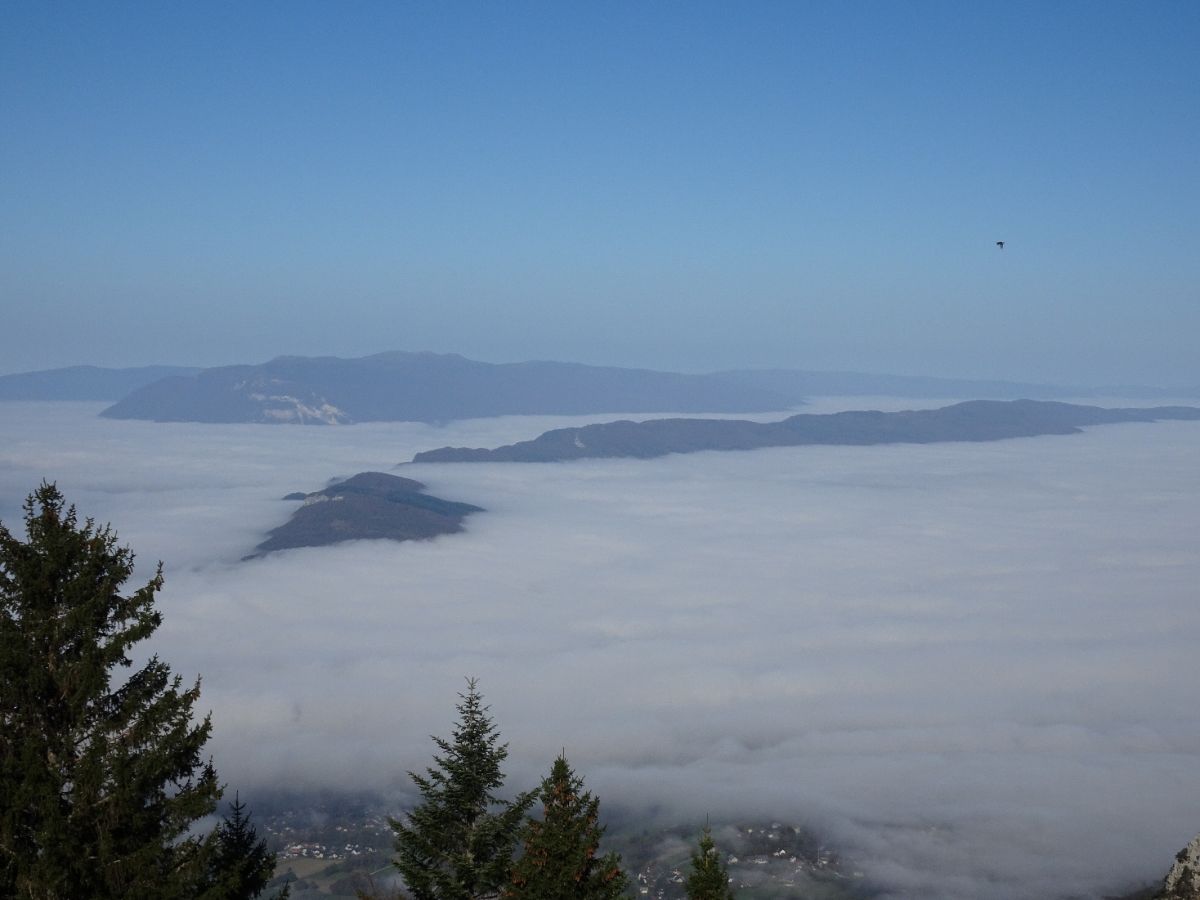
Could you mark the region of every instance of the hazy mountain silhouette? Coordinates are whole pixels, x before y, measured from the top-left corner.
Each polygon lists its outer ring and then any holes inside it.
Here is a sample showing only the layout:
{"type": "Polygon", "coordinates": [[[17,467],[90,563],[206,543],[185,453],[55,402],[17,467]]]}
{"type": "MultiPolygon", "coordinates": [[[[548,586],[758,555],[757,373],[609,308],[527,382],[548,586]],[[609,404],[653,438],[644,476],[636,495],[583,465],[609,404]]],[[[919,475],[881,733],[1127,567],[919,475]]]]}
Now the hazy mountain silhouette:
{"type": "Polygon", "coordinates": [[[787,369],[743,369],[714,373],[719,377],[741,384],[790,396],[887,396],[921,398],[970,399],[1032,399],[1096,397],[1177,398],[1200,397],[1200,386],[1173,388],[1131,385],[1090,386],[1044,384],[996,380],[961,379],[838,371],[818,371],[787,369]]]}
{"type": "Polygon", "coordinates": [[[339,423],[374,421],[442,422],[456,419],[523,414],[584,414],[602,412],[748,412],[786,409],[802,400],[712,375],[697,375],[552,362],[493,364],[473,361],[457,355],[394,352],[356,359],[281,357],[264,364],[211,368],[189,377],[167,378],[140,388],[102,413],[107,417],[149,419],[157,421],[339,423]]]}
{"type": "Polygon", "coordinates": [[[786,409],[803,405],[810,396],[888,396],[981,399],[1112,397],[1200,397],[1200,387],[1167,389],[1143,386],[1091,387],[860,373],[778,369],[733,370],[707,374],[690,374],[555,362],[485,363],[450,354],[392,352],[354,359],[327,357],[281,357],[259,365],[238,365],[204,369],[164,366],[118,369],[81,366],[0,376],[0,400],[117,400],[102,416],[167,421],[333,424],[370,421],[419,421],[437,423],[458,419],[514,414],[591,414],[607,412],[747,413],[786,409]]]}
{"type": "Polygon", "coordinates": [[[111,401],[119,399],[140,388],[169,376],[193,376],[201,370],[193,367],[153,366],[130,368],[107,368],[91,366],[75,366],[0,376],[0,401],[111,401]]]}

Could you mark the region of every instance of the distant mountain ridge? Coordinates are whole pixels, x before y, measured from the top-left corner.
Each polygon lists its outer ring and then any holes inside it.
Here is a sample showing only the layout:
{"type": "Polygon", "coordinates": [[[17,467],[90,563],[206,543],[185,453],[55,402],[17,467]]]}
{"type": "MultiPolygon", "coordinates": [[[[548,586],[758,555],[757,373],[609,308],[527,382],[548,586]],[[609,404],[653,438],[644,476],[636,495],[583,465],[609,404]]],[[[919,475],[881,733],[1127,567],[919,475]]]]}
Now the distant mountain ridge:
{"type": "Polygon", "coordinates": [[[192,367],[164,366],[152,366],[129,368],[108,368],[92,366],[75,366],[0,376],[0,401],[115,401],[142,387],[170,376],[192,376],[202,370],[192,367]]]}
{"type": "Polygon", "coordinates": [[[1177,388],[1138,386],[1083,387],[1006,381],[784,369],[745,369],[695,374],[553,362],[483,363],[452,354],[389,352],[355,359],[285,356],[261,364],[225,366],[205,369],[164,366],[118,369],[81,366],[0,376],[0,400],[115,400],[102,416],[163,421],[335,424],[374,421],[416,421],[439,423],[465,418],[520,414],[673,413],[746,413],[784,410],[798,406],[815,396],[887,396],[957,399],[1068,399],[1088,397],[1200,398],[1200,386],[1177,388]]]}
{"type": "Polygon", "coordinates": [[[532,440],[491,449],[445,447],[416,454],[412,462],[544,462],[617,457],[652,458],[674,453],[807,445],[858,445],[963,441],[992,441],[1006,438],[1077,433],[1083,426],[1124,422],[1151,422],[1163,419],[1200,420],[1200,408],[1178,406],[1146,408],[1111,409],[1049,401],[1021,400],[1012,401],[976,400],[936,409],[894,412],[852,411],[829,414],[797,414],[781,421],[765,423],[742,420],[670,418],[635,422],[626,420],[549,431],[532,440]]]}
{"type": "Polygon", "coordinates": [[[208,368],[193,376],[168,378],[142,387],[104,411],[106,417],[170,421],[329,424],[376,421],[416,421],[436,423],[458,419],[523,414],[573,415],[606,412],[646,412],[743,413],[787,409],[802,400],[710,375],[698,375],[553,362],[482,363],[451,354],[393,352],[356,359],[281,357],[261,365],[208,368]]]}
{"type": "Polygon", "coordinates": [[[991,380],[881,374],[841,371],[818,371],[791,369],[741,369],[715,373],[718,377],[790,396],[883,396],[940,399],[1031,399],[1108,397],[1113,398],[1200,398],[1200,386],[1173,388],[1131,385],[1085,386],[991,380]]]}

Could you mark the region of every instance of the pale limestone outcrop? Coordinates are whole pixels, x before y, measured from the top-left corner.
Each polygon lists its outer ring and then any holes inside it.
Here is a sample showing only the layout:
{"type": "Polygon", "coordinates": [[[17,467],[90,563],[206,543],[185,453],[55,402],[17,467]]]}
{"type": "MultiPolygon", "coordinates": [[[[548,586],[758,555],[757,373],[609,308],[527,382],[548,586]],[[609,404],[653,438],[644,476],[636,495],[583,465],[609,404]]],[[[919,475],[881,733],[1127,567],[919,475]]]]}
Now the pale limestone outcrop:
{"type": "Polygon", "coordinates": [[[1175,861],[1164,882],[1163,890],[1158,896],[1167,900],[1200,900],[1200,837],[1199,835],[1176,855],[1175,861]]]}

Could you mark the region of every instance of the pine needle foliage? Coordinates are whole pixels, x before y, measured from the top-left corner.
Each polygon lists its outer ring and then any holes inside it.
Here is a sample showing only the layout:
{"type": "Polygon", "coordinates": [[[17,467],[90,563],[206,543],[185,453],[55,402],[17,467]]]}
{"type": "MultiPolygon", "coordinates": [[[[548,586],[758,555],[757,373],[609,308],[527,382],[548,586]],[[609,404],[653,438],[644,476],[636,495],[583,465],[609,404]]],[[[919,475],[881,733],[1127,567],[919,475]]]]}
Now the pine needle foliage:
{"type": "Polygon", "coordinates": [[[212,764],[200,755],[210,733],[210,719],[192,720],[200,682],[186,687],[157,656],[135,669],[131,655],[135,646],[152,635],[162,620],[153,602],[163,583],[161,565],[147,584],[128,594],[120,591],[133,572],[133,555],[107,527],[98,528],[90,518],[82,524],[54,485],[43,483],[24,503],[26,541],[21,541],[0,524],[0,895],[39,898],[153,898],[161,900],[192,895],[201,874],[209,841],[190,835],[193,824],[214,810],[221,791],[212,764]]]}
{"type": "Polygon", "coordinates": [[[497,897],[507,880],[522,820],[534,798],[533,792],[523,793],[508,804],[500,802],[497,793],[505,782],[501,766],[507,755],[507,745],[499,744],[498,732],[481,698],[476,679],[468,679],[467,692],[460,694],[459,719],[451,740],[432,737],[440,752],[424,776],[409,772],[421,795],[421,803],[408,814],[406,821],[389,820],[395,836],[395,867],[400,871],[414,900],[478,900],[497,897]]]}
{"type": "Polygon", "coordinates": [[[691,854],[691,870],[685,881],[685,889],[688,900],[733,900],[735,894],[730,886],[727,870],[722,864],[712,836],[710,828],[706,825],[699,840],[698,850],[691,854]]]}
{"type": "MultiPolygon", "coordinates": [[[[235,799],[229,806],[230,812],[215,829],[209,860],[207,883],[199,894],[200,900],[252,900],[260,895],[273,876],[276,866],[276,857],[267,847],[266,840],[260,839],[239,796],[235,794],[235,799]]],[[[277,900],[282,900],[291,894],[286,884],[281,892],[275,895],[277,900]]]]}
{"type": "Polygon", "coordinates": [[[628,880],[620,865],[620,856],[614,852],[598,858],[599,845],[605,828],[598,823],[599,800],[583,789],[583,779],[575,774],[564,757],[560,756],[553,765],[551,773],[542,783],[539,794],[543,806],[542,819],[528,818],[522,831],[523,853],[514,866],[510,883],[504,894],[505,900],[614,900],[627,894],[628,880]]]}

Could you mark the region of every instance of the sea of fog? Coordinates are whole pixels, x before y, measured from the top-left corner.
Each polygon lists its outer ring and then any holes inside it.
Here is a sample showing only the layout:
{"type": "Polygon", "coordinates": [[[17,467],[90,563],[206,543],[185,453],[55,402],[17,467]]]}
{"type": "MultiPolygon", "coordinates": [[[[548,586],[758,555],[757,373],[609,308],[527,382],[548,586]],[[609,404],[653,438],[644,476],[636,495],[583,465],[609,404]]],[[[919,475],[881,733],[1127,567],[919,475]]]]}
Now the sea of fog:
{"type": "MultiPolygon", "coordinates": [[[[978,444],[797,448],[551,464],[408,465],[396,472],[426,482],[435,495],[485,506],[461,534],[421,543],[362,542],[238,561],[295,507],[278,498],[365,470],[388,470],[417,451],[444,445],[491,446],[532,437],[547,428],[612,418],[513,417],[431,426],[408,423],[326,428],[165,424],[100,420],[97,404],[0,403],[0,520],[20,532],[21,499],[43,479],[55,480],[81,513],[112,524],[149,572],[155,560],[165,561],[164,623],[152,646],[185,680],[203,674],[202,708],[214,711],[212,750],[221,777],[245,797],[264,787],[406,790],[406,771],[428,764],[432,734],[448,734],[464,675],[477,676],[510,751],[510,786],[533,787],[562,748],[608,809],[681,823],[749,817],[813,825],[846,848],[869,877],[898,897],[1002,899],[1092,895],[1163,874],[1174,852],[1200,830],[1200,422],[1093,427],[1085,433],[978,444]]],[[[829,399],[812,410],[942,404],[829,399]]]]}

